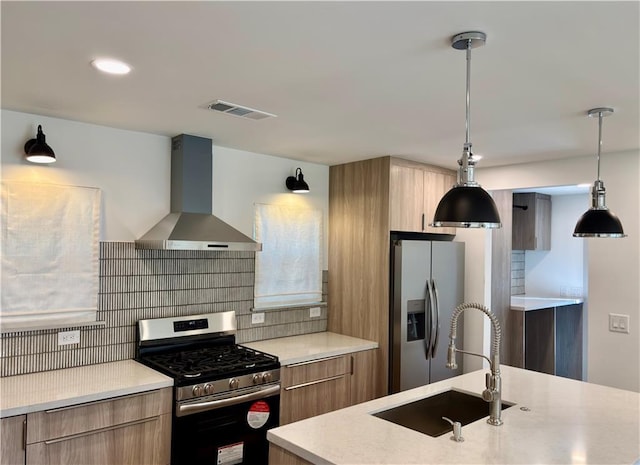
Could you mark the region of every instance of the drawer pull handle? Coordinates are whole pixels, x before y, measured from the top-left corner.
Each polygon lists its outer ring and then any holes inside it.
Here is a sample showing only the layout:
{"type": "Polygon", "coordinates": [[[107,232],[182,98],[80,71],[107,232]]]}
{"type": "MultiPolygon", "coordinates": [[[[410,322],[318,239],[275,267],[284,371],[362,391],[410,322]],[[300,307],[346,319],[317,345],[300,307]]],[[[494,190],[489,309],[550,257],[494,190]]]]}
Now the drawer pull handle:
{"type": "Polygon", "coordinates": [[[342,354],[341,356],[328,357],[328,358],[317,359],[286,365],[286,368],[290,368],[307,365],[317,363],[334,360],[337,360],[343,358],[342,354]]]}
{"type": "Polygon", "coordinates": [[[45,444],[48,445],[71,440],[78,438],[84,437],[127,427],[140,424],[147,423],[152,421],[156,421],[159,417],[151,417],[149,418],[143,419],[129,422],[121,424],[80,433],[60,438],[49,440],[44,441],[45,444]]]}
{"type": "Polygon", "coordinates": [[[68,410],[100,404],[115,401],[122,399],[129,399],[149,395],[158,391],[146,391],[146,392],[116,397],[111,397],[106,399],[77,404],[46,410],[45,411],[46,414],[49,414],[58,412],[68,410]]]}
{"type": "Polygon", "coordinates": [[[300,384],[284,388],[286,392],[292,390],[322,383],[339,379],[345,377],[345,374],[335,376],[331,377],[300,384]]]}

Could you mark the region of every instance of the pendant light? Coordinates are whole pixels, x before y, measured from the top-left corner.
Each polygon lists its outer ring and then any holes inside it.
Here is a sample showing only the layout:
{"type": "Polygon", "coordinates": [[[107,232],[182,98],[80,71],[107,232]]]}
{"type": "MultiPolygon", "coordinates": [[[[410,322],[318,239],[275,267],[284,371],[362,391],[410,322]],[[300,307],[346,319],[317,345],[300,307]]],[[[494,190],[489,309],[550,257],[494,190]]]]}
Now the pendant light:
{"type": "Polygon", "coordinates": [[[467,73],[466,78],[466,141],[463,148],[462,158],[458,160],[459,168],[457,183],[443,196],[438,205],[431,226],[440,227],[475,228],[498,228],[502,227],[495,203],[492,198],[474,179],[474,170],[476,162],[472,154],[470,138],[470,73],[471,49],[484,45],[486,41],[486,34],[478,31],[459,33],[452,38],[452,48],[459,50],[466,50],[467,73]]]}
{"type": "Polygon", "coordinates": [[[599,123],[599,138],[597,154],[597,178],[593,185],[591,190],[592,198],[592,206],[581,216],[576,225],[573,235],[575,237],[596,237],[619,238],[626,237],[621,223],[617,216],[610,211],[606,206],[605,201],[605,188],[603,183],[600,178],[600,160],[602,141],[602,123],[603,117],[613,114],[613,108],[596,108],[588,111],[587,115],[590,117],[598,117],[599,123]]]}

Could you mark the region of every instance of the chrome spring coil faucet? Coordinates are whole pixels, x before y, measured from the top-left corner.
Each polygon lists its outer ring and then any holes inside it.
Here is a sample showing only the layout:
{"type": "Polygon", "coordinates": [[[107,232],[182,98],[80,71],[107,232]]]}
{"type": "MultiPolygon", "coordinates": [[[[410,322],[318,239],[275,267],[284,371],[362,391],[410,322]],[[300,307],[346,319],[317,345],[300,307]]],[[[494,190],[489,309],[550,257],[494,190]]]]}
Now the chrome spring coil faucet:
{"type": "Polygon", "coordinates": [[[486,423],[496,426],[503,424],[501,417],[501,389],[500,366],[499,358],[501,337],[501,328],[497,317],[486,307],[482,305],[474,303],[463,303],[456,307],[452,316],[446,367],[452,369],[457,369],[456,356],[456,352],[482,357],[489,362],[491,373],[486,373],[486,389],[482,392],[482,397],[485,401],[490,402],[490,416],[486,423]],[[493,328],[493,330],[490,359],[484,355],[457,349],[455,345],[455,340],[457,336],[457,329],[458,317],[463,311],[472,308],[482,312],[490,318],[493,328]]]}

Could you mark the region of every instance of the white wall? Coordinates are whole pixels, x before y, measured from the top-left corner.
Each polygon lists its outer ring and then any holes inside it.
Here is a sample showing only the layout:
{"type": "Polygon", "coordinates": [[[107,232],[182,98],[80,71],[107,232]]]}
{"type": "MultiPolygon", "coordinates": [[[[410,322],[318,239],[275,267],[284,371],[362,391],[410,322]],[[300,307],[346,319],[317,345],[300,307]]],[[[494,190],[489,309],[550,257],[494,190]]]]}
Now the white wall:
{"type": "MultiPolygon", "coordinates": [[[[588,320],[588,381],[596,383],[640,392],[640,190],[637,183],[640,178],[640,153],[633,151],[613,154],[603,154],[601,162],[601,176],[607,189],[607,206],[621,218],[628,237],[623,239],[574,239],[587,242],[588,288],[586,311],[588,320]],[[608,332],[608,313],[622,313],[630,316],[630,335],[608,332]]],[[[510,189],[592,183],[595,177],[595,156],[482,169],[477,171],[477,179],[487,190],[510,189]]],[[[474,247],[482,248],[487,233],[471,236],[467,242],[467,248],[474,247]]],[[[468,273],[469,279],[474,280],[483,270],[484,264],[479,264],[474,272],[468,273]]]]}
{"type": "Polygon", "coordinates": [[[143,234],[169,211],[170,139],[166,137],[23,113],[1,110],[1,179],[95,187],[102,189],[102,221],[101,239],[112,241],[132,241],[143,234]],[[23,148],[26,141],[35,137],[37,124],[41,124],[48,144],[54,149],[57,161],[49,165],[39,165],[28,162],[23,158],[23,148]]]}
{"type": "MultiPolygon", "coordinates": [[[[142,235],[170,211],[170,137],[130,131],[31,114],[2,110],[1,115],[1,142],[0,163],[2,179],[96,187],[102,189],[103,201],[101,241],[133,241],[142,235]],[[38,123],[42,125],[47,142],[55,150],[57,161],[50,165],[38,165],[27,162],[23,157],[24,143],[35,136],[38,123]]],[[[328,167],[260,154],[239,151],[216,146],[214,141],[213,213],[249,236],[253,236],[254,202],[302,204],[324,211],[325,226],[328,219],[328,167]],[[289,193],[284,186],[285,178],[293,174],[296,167],[301,167],[311,190],[309,194],[300,195],[289,193]]],[[[325,258],[327,238],[325,233],[325,258]]]]}
{"type": "Polygon", "coordinates": [[[585,240],[577,240],[572,235],[577,219],[590,207],[590,194],[581,194],[577,195],[555,195],[551,197],[552,208],[551,219],[551,251],[525,251],[525,278],[526,294],[532,296],[552,297],[574,295],[582,297],[585,271],[584,256],[585,240]]]}
{"type": "Polygon", "coordinates": [[[324,227],[324,238],[323,269],[327,269],[328,245],[328,208],[329,170],[328,166],[298,161],[216,146],[214,150],[214,190],[213,209],[216,215],[251,237],[253,236],[254,216],[253,217],[255,203],[294,205],[323,211],[324,227]],[[305,194],[294,194],[285,187],[286,177],[294,175],[297,167],[301,168],[305,181],[309,184],[310,192],[305,194]],[[250,189],[240,189],[239,184],[250,186],[250,189]]]}

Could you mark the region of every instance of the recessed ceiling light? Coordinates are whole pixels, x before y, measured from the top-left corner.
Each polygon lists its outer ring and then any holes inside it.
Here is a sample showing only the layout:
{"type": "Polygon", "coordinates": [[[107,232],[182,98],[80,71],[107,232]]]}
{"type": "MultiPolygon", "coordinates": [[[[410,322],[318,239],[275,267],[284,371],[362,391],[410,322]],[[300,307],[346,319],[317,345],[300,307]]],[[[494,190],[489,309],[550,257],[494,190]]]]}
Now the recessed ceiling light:
{"type": "Polygon", "coordinates": [[[96,59],[91,62],[92,66],[100,71],[111,74],[122,75],[127,74],[131,71],[131,67],[127,64],[119,60],[103,58],[99,58],[101,59],[96,59]]]}

